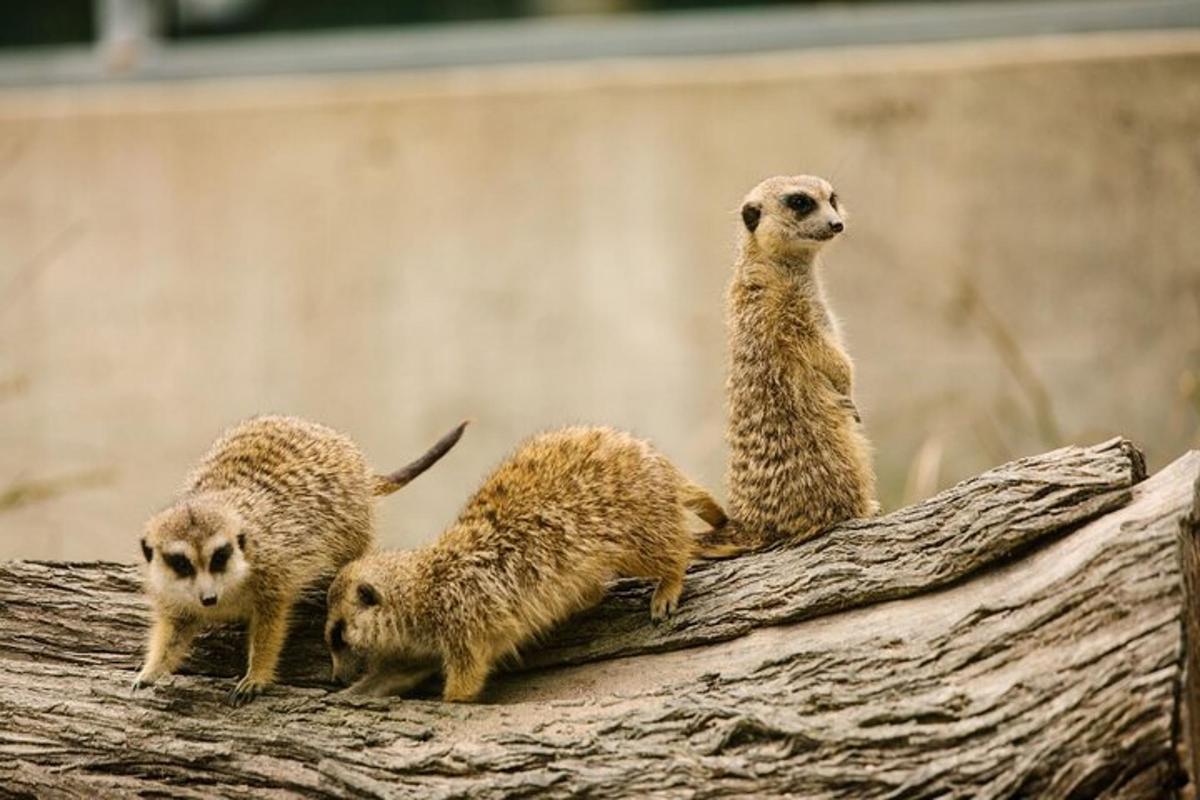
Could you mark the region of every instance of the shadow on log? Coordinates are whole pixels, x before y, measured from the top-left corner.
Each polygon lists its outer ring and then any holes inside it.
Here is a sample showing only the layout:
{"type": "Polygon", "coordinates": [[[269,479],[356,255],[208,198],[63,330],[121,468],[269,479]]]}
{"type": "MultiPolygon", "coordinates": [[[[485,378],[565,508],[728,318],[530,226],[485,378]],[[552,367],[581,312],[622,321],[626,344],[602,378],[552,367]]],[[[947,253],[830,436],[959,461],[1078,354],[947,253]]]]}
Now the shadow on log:
{"type": "Polygon", "coordinates": [[[1141,454],[1121,439],[1092,447],[1065,449],[1005,465],[884,518],[845,524],[810,542],[692,568],[679,615],[666,625],[649,623],[646,586],[623,582],[599,608],[574,620],[492,683],[484,704],[457,707],[432,700],[351,700],[319,686],[327,673],[319,595],[300,612],[287,656],[287,683],[246,708],[229,709],[223,695],[245,662],[235,634],[208,636],[183,675],[154,691],[129,697],[147,623],[135,568],[121,564],[0,564],[0,794],[106,795],[137,792],[192,796],[506,797],[778,795],[837,798],[963,797],[1156,798],[1188,794],[1194,770],[1196,655],[1184,645],[1197,629],[1198,453],[1188,454],[1146,482],[1141,454]]]}

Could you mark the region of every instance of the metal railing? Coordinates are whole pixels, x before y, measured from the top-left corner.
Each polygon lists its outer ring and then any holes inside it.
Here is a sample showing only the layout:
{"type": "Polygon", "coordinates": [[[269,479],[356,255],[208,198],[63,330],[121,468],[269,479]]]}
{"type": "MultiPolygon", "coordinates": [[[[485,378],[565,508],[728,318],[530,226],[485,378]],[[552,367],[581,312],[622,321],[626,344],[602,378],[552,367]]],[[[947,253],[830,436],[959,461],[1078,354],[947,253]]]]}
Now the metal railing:
{"type": "Polygon", "coordinates": [[[36,49],[0,56],[0,85],[34,85],[47,83],[174,79],[315,72],[380,71],[454,66],[643,57],[676,57],[879,44],[944,41],[1107,31],[1200,28],[1200,3],[1195,0],[1075,0],[948,3],[822,5],[607,16],[575,16],[299,34],[259,34],[176,42],[160,37],[160,0],[96,0],[99,37],[96,46],[36,49]]]}

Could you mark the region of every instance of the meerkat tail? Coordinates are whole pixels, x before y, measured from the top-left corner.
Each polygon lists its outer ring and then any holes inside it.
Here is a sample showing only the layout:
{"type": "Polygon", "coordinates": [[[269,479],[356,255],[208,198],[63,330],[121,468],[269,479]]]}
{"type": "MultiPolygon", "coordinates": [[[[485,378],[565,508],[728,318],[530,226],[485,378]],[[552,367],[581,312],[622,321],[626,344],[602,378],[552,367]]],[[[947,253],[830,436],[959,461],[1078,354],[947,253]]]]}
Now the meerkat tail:
{"type": "Polygon", "coordinates": [[[728,518],[723,526],[695,535],[698,546],[697,555],[702,558],[716,560],[731,557],[760,549],[769,542],[760,532],[746,527],[741,521],[728,518]]]}
{"type": "Polygon", "coordinates": [[[420,457],[391,474],[375,476],[374,496],[382,496],[390,494],[402,488],[440,460],[460,439],[470,420],[465,420],[442,437],[420,457]]]}
{"type": "Polygon", "coordinates": [[[685,479],[681,489],[681,501],[685,508],[694,513],[713,528],[695,536],[698,547],[697,555],[704,558],[717,559],[732,557],[747,551],[750,547],[732,538],[728,527],[729,519],[721,506],[709,492],[702,487],[685,479]]]}
{"type": "Polygon", "coordinates": [[[730,535],[737,528],[736,524],[730,524],[717,529],[712,529],[695,534],[695,540],[697,545],[696,556],[710,560],[719,560],[733,557],[750,551],[754,549],[752,545],[742,542],[730,535]]]}
{"type": "Polygon", "coordinates": [[[685,479],[681,491],[681,501],[684,507],[695,514],[715,529],[721,529],[728,520],[726,513],[720,505],[710,493],[702,487],[685,479]]]}

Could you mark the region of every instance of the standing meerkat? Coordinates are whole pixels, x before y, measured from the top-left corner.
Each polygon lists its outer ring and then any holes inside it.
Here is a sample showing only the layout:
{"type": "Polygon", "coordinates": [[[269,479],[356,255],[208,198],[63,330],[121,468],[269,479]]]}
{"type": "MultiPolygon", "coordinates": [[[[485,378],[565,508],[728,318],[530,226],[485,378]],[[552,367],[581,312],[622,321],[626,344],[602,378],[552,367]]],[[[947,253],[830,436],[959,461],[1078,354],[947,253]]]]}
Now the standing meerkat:
{"type": "Polygon", "coordinates": [[[344,683],[366,671],[351,691],[379,695],[403,693],[439,670],[445,674],[444,700],[469,702],[479,695],[495,663],[564,619],[599,602],[612,579],[636,576],[658,580],[650,605],[651,618],[661,619],[674,611],[681,593],[685,570],[694,556],[727,556],[736,550],[719,541],[725,515],[714,499],[647,443],[626,433],[606,428],[573,427],[539,435],[528,441],[487,478],[452,525],[432,545],[414,551],[371,554],[346,566],[330,586],[326,630],[335,679],[344,683]],[[715,529],[698,537],[687,529],[685,510],[691,510],[715,529]]]}
{"type": "Polygon", "coordinates": [[[751,190],[743,202],[740,250],[728,296],[730,367],[728,381],[729,511],[743,533],[764,543],[784,538],[801,541],[838,522],[879,512],[870,449],[852,398],[852,364],[820,283],[818,256],[823,246],[844,230],[844,211],[830,183],[816,176],[772,177],[751,190]]]}
{"type": "Polygon", "coordinates": [[[452,430],[417,460],[391,475],[374,475],[354,442],[330,428],[295,417],[263,416],[236,425],[221,436],[189,476],[177,501],[148,521],[141,545],[146,564],[145,579],[154,617],[144,665],[134,683],[135,691],[175,671],[186,657],[195,636],[208,625],[231,621],[249,621],[249,669],[229,696],[234,705],[247,702],[273,681],[293,606],[303,589],[323,577],[331,578],[344,564],[364,554],[373,542],[372,499],[396,491],[430,467],[458,442],[466,423],[452,430]]]}

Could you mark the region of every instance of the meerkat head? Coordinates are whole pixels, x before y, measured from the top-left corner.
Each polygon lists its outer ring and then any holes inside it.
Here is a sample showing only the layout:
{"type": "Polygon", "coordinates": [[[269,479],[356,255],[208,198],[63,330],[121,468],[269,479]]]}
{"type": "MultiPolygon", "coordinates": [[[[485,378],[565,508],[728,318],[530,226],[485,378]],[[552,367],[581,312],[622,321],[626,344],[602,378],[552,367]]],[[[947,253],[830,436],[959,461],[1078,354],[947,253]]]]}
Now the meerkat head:
{"type": "Polygon", "coordinates": [[[325,637],[331,656],[334,681],[347,683],[375,661],[425,661],[432,653],[425,648],[419,647],[412,635],[407,605],[412,581],[410,552],[389,552],[369,555],[347,564],[337,575],[329,588],[325,637]]]}
{"type": "Polygon", "coordinates": [[[741,210],[744,251],[759,253],[773,260],[803,260],[812,256],[845,229],[845,210],[831,185],[822,178],[802,175],[772,177],[759,184],[745,197],[741,210]]]}
{"type": "Polygon", "coordinates": [[[147,571],[147,585],[151,594],[176,606],[211,610],[245,581],[250,569],[245,557],[246,537],[242,520],[236,512],[220,504],[196,500],[177,504],[159,513],[148,522],[141,543],[147,571]]]}

